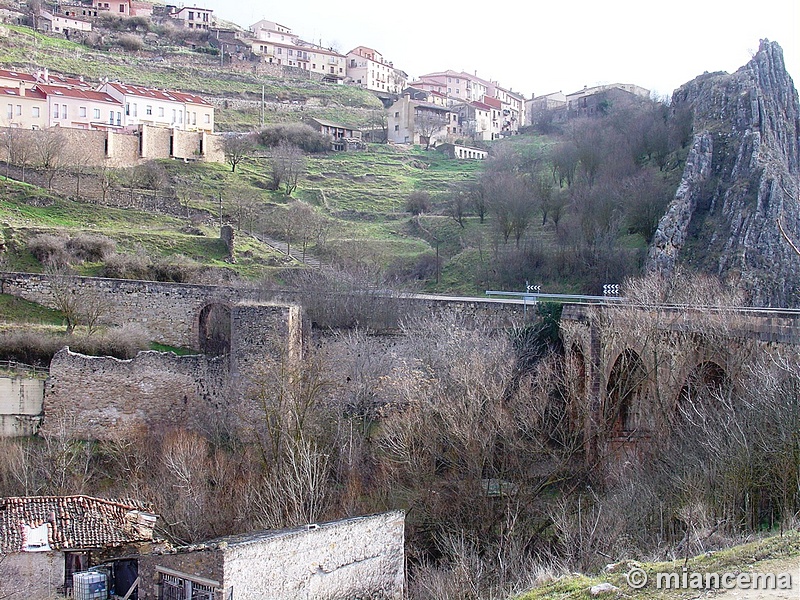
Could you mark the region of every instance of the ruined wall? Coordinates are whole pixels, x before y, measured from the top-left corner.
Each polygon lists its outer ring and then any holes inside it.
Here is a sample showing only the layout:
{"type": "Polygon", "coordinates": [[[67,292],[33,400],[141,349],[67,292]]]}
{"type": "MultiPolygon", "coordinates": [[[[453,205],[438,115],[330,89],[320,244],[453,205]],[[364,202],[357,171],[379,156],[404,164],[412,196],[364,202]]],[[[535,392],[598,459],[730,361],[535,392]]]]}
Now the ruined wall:
{"type": "Polygon", "coordinates": [[[143,583],[139,598],[155,599],[156,566],[161,566],[192,575],[222,582],[222,597],[229,598],[231,593],[238,600],[294,600],[298,598],[341,600],[360,598],[401,600],[404,589],[404,515],[400,510],[382,514],[274,532],[268,531],[222,539],[204,544],[202,548],[177,553],[144,557],[140,561],[140,573],[143,583]]]}
{"type": "Polygon", "coordinates": [[[45,384],[45,379],[16,376],[18,377],[0,377],[0,437],[34,435],[43,412],[43,400],[45,384]]]}
{"type": "MultiPolygon", "coordinates": [[[[3,582],[0,588],[15,592],[24,592],[24,598],[32,600],[43,600],[56,597],[57,588],[64,585],[65,565],[63,552],[32,552],[12,553],[5,555],[2,565],[2,576],[3,582]],[[20,582],[20,587],[15,587],[15,582],[20,582]]],[[[15,593],[10,597],[16,597],[15,593]]]]}
{"type": "Polygon", "coordinates": [[[44,398],[44,417],[40,433],[47,435],[65,425],[74,436],[85,439],[112,439],[142,426],[154,429],[182,426],[203,430],[217,423],[224,424],[229,410],[229,395],[228,365],[225,358],[211,358],[204,355],[178,356],[171,353],[140,352],[135,359],[123,360],[107,357],[93,357],[74,353],[67,348],[58,352],[52,360],[44,398]]]}

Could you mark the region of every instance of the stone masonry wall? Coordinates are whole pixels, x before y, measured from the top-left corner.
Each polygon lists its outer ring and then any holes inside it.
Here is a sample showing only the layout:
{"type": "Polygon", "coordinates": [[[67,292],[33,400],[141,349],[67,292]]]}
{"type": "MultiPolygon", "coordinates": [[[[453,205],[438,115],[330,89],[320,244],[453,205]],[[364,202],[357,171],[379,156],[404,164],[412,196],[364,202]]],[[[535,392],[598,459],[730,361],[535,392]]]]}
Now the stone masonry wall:
{"type": "Polygon", "coordinates": [[[229,409],[229,384],[227,358],[209,358],[205,355],[177,356],[171,353],[140,352],[135,359],[121,360],[109,357],[92,357],[74,353],[65,347],[53,357],[44,398],[44,418],[40,432],[44,434],[53,433],[65,423],[74,436],[84,439],[110,439],[129,433],[140,427],[156,428],[186,427],[206,431],[226,423],[229,409]]]}

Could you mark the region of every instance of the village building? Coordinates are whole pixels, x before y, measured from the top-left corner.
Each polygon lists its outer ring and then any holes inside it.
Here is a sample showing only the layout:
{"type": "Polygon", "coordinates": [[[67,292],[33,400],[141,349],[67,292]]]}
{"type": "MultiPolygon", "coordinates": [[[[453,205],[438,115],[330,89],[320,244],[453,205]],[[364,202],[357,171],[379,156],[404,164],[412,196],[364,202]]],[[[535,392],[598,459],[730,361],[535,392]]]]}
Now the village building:
{"type": "Polygon", "coordinates": [[[73,12],[65,8],[64,12],[49,12],[45,10],[40,10],[38,23],[40,31],[58,33],[63,34],[68,40],[71,34],[82,32],[92,32],[92,24],[86,17],[82,18],[73,12]]]}
{"type": "Polygon", "coordinates": [[[318,132],[331,138],[331,149],[335,151],[345,151],[363,149],[365,144],[362,141],[363,134],[361,130],[355,128],[350,126],[316,118],[309,118],[306,122],[318,132]]]}
{"type": "Polygon", "coordinates": [[[26,88],[22,81],[15,87],[0,86],[0,95],[3,99],[4,106],[0,106],[0,127],[8,127],[26,129],[41,129],[48,126],[48,113],[46,95],[39,90],[26,88]]]}
{"type": "Polygon", "coordinates": [[[348,79],[355,85],[372,91],[393,94],[399,94],[405,89],[409,76],[403,71],[394,67],[393,63],[387,60],[376,50],[363,46],[359,46],[347,53],[347,67],[346,71],[348,79]]]}
{"type": "Polygon", "coordinates": [[[648,89],[632,84],[615,83],[591,87],[587,87],[566,96],[566,109],[568,118],[600,116],[607,113],[610,107],[642,102],[649,98],[650,93],[648,89]]]}
{"type": "Polygon", "coordinates": [[[424,91],[411,88],[405,91],[387,110],[387,118],[388,138],[389,142],[404,144],[434,144],[438,141],[447,141],[456,128],[456,119],[449,108],[441,105],[439,99],[424,91]]]}
{"type": "Polygon", "coordinates": [[[213,133],[214,129],[214,106],[198,95],[168,90],[161,90],[114,82],[105,82],[99,89],[113,98],[123,106],[123,116],[121,123],[124,127],[133,128],[143,125],[166,127],[183,131],[192,131],[213,133]]]}
{"type": "Polygon", "coordinates": [[[122,590],[121,596],[132,587],[138,575],[138,557],[140,553],[151,551],[155,544],[154,531],[157,516],[145,507],[130,501],[120,502],[81,495],[71,496],[0,497],[0,551],[4,556],[2,567],[4,580],[31,597],[50,597],[58,593],[71,596],[73,575],[100,564],[109,564],[109,573],[117,590],[122,590]]]}
{"type": "Polygon", "coordinates": [[[70,87],[39,84],[33,89],[40,91],[45,96],[48,127],[64,127],[80,129],[100,129],[119,128],[124,125],[122,108],[122,104],[110,95],[104,92],[87,89],[78,89],[70,87]]]}
{"type": "Polygon", "coordinates": [[[304,41],[293,34],[290,28],[268,20],[261,20],[251,26],[252,39],[248,40],[252,53],[261,56],[264,62],[300,69],[321,75],[323,81],[335,83],[340,83],[344,81],[346,74],[346,57],[330,48],[304,41]]]}
{"type": "Polygon", "coordinates": [[[460,144],[443,143],[436,146],[436,150],[443,153],[450,158],[462,160],[485,160],[488,156],[488,151],[482,149],[460,144]]]}
{"type": "Polygon", "coordinates": [[[185,27],[189,29],[198,29],[207,30],[211,27],[216,27],[216,21],[213,15],[213,10],[194,6],[188,7],[167,7],[170,9],[169,16],[173,19],[178,21],[185,27]]]}

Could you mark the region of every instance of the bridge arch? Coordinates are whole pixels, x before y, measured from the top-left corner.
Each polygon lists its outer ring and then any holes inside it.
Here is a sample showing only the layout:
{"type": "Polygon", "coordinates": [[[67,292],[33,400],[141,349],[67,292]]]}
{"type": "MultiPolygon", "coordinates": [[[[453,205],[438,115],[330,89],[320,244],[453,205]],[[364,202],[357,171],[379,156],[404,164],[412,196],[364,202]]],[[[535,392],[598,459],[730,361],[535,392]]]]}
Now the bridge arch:
{"type": "Polygon", "coordinates": [[[647,393],[649,377],[644,362],[638,353],[632,349],[628,348],[620,352],[613,364],[607,379],[604,412],[604,421],[611,437],[623,437],[642,429],[643,417],[644,397],[647,393]]]}
{"type": "Polygon", "coordinates": [[[710,359],[701,361],[694,366],[688,373],[678,395],[676,410],[680,411],[688,402],[701,401],[729,392],[732,384],[731,380],[726,370],[717,360],[710,359]]]}
{"type": "Polygon", "coordinates": [[[217,301],[205,304],[200,310],[197,317],[198,346],[203,353],[216,356],[230,353],[231,343],[231,308],[228,303],[217,301]]]}

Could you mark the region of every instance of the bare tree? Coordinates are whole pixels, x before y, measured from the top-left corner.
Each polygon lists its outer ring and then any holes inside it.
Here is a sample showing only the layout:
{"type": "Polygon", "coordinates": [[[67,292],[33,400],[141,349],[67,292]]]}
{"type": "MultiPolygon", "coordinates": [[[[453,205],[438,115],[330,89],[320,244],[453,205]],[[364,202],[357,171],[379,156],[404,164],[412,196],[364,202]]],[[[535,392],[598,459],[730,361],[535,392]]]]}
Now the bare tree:
{"type": "Polygon", "coordinates": [[[421,140],[425,139],[425,150],[429,149],[433,136],[444,128],[447,124],[447,120],[445,116],[441,111],[434,109],[422,107],[416,107],[414,125],[417,132],[419,133],[421,140]]]}
{"type": "Polygon", "coordinates": [[[231,166],[231,171],[235,172],[237,166],[243,161],[251,155],[255,147],[253,136],[249,134],[231,134],[224,137],[223,147],[226,159],[231,166]]]}
{"type": "Polygon", "coordinates": [[[86,325],[89,335],[93,334],[102,320],[111,308],[109,301],[99,292],[88,289],[82,289],[77,285],[77,281],[67,268],[49,266],[45,271],[48,276],[51,297],[54,305],[64,316],[66,323],[66,334],[72,334],[77,325],[86,325]]]}
{"type": "Polygon", "coordinates": [[[34,150],[36,163],[38,167],[44,170],[47,175],[48,189],[52,189],[52,182],[57,172],[65,166],[67,162],[67,157],[65,152],[67,141],[65,137],[55,128],[34,131],[34,150]]]}
{"type": "Polygon", "coordinates": [[[270,163],[273,189],[279,189],[282,184],[286,196],[290,196],[297,187],[301,175],[305,172],[306,164],[305,158],[300,148],[293,144],[282,140],[278,145],[273,152],[272,159],[270,163]]]}

